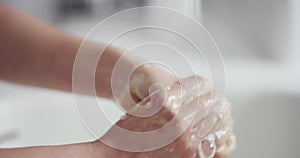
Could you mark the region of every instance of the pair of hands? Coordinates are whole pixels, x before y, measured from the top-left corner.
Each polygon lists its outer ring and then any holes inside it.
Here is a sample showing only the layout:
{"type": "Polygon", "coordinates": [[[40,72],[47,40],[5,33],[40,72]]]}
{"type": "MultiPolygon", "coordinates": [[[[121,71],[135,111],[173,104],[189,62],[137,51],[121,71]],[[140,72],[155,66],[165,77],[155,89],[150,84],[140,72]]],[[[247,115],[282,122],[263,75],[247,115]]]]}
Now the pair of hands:
{"type": "Polygon", "coordinates": [[[192,77],[178,81],[171,75],[168,77],[168,73],[164,72],[165,76],[162,81],[160,73],[154,73],[164,71],[151,66],[148,72],[145,70],[135,72],[138,75],[145,75],[143,79],[134,80],[135,76],[133,74],[130,84],[130,91],[139,104],[138,108],[131,108],[136,106],[122,102],[129,113],[119,121],[99,140],[92,142],[58,146],[35,147],[15,149],[0,149],[0,157],[28,157],[32,158],[37,157],[50,157],[65,158],[69,157],[78,158],[85,157],[89,158],[106,157],[110,158],[119,157],[123,158],[168,157],[183,158],[226,157],[235,149],[235,140],[232,131],[232,120],[230,112],[230,105],[226,102],[223,103],[223,99],[216,96],[212,90],[202,78],[198,77],[192,77]],[[151,138],[145,137],[125,137],[115,129],[121,128],[125,130],[140,133],[145,133],[154,131],[157,137],[151,138]],[[146,117],[138,117],[130,114],[140,114],[145,108],[144,112],[149,112],[147,108],[156,110],[153,114],[146,117]],[[120,149],[128,149],[128,147],[148,150],[138,150],[146,152],[128,152],[120,149]],[[154,86],[150,92],[148,90],[156,82],[162,83],[167,86],[154,86]],[[165,126],[169,126],[169,130],[163,130],[165,126]],[[160,143],[164,143],[162,147],[160,143]],[[142,95],[142,98],[137,97],[142,95]],[[139,82],[139,84],[134,83],[139,82]]]}

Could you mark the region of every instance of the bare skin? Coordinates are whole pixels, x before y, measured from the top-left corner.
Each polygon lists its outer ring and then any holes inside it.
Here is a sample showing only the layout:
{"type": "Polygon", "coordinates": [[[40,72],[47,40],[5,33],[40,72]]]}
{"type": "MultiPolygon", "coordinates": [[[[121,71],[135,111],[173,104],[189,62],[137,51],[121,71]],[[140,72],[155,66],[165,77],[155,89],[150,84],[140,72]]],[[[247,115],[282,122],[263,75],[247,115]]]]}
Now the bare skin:
{"type": "MultiPolygon", "coordinates": [[[[0,79],[25,84],[68,91],[72,91],[72,71],[77,51],[82,41],[78,38],[67,34],[35,19],[26,15],[14,11],[1,5],[0,8],[0,25],[1,29],[0,40],[0,79]]],[[[106,50],[101,66],[102,68],[97,71],[102,72],[101,79],[97,83],[101,89],[105,89],[98,95],[105,97],[111,97],[110,88],[105,85],[109,85],[111,69],[121,54],[120,50],[115,48],[111,48],[106,50]]],[[[100,43],[97,47],[101,47],[100,43]]]]}
{"type": "MultiPolygon", "coordinates": [[[[0,79],[12,82],[72,92],[72,72],[77,51],[82,40],[78,38],[64,33],[52,27],[33,18],[0,5],[0,79]]],[[[9,149],[0,149],[0,157],[11,158],[24,157],[22,158],[49,157],[64,158],[71,157],[75,158],[88,157],[131,157],[137,158],[144,157],[182,157],[191,156],[195,154],[198,142],[189,147],[184,147],[188,142],[192,132],[183,132],[185,133],[170,144],[162,148],[153,151],[137,153],[131,152],[126,152],[112,148],[99,141],[67,145],[36,147],[9,149]]],[[[139,84],[130,83],[130,92],[136,102],[145,100],[150,95],[148,90],[151,85],[158,82],[164,85],[172,85],[177,79],[168,73],[158,67],[144,68],[143,67],[134,73],[144,75],[146,79],[139,82],[139,84]]],[[[112,92],[110,84],[113,67],[122,54],[122,50],[112,47],[108,47],[105,51],[97,66],[96,75],[96,79],[97,95],[101,97],[112,98],[112,92]]],[[[164,119],[167,122],[177,114],[167,105],[162,103],[162,109],[156,114],[146,120],[128,114],[127,118],[118,122],[118,126],[134,131],[147,131],[164,126],[158,120],[164,119]],[[145,123],[148,126],[144,127],[145,123]]],[[[230,110],[227,110],[225,119],[220,120],[214,128],[215,131],[224,128],[232,130],[232,124],[230,110]]],[[[225,144],[231,145],[235,142],[227,143],[233,139],[229,136],[221,140],[216,141],[218,146],[225,144]]],[[[109,139],[114,140],[112,128],[102,139],[109,139]]],[[[231,153],[232,150],[224,152],[216,153],[216,157],[224,157],[231,153]]],[[[128,65],[129,67],[139,59],[128,59],[128,65]]],[[[177,93],[179,91],[175,88],[167,94],[177,93]]],[[[92,44],[97,48],[103,48],[102,44],[92,44]]],[[[176,121],[181,125],[182,121],[179,117],[176,121]]],[[[195,125],[202,120],[194,120],[195,125]]],[[[186,85],[195,86],[195,83],[186,85]]],[[[204,100],[206,98],[196,98],[204,100]]],[[[179,132],[182,129],[178,128],[179,132]]]]}

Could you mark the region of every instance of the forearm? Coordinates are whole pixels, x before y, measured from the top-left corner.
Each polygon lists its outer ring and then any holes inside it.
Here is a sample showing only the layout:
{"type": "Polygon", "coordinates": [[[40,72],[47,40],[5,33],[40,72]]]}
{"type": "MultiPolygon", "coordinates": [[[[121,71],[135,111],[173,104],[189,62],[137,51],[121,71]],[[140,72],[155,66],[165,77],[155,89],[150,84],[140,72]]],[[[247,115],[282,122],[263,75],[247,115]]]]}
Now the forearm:
{"type": "Polygon", "coordinates": [[[80,40],[67,35],[33,18],[4,7],[1,8],[0,23],[0,78],[5,80],[27,84],[52,88],[57,88],[65,90],[70,90],[71,80],[72,66],[80,40]],[[57,68],[53,63],[64,64],[64,67],[57,68]],[[60,63],[60,58],[65,58],[64,63],[60,63]]]}
{"type": "MultiPolygon", "coordinates": [[[[62,151],[60,151],[64,149],[57,149],[54,153],[53,149],[54,151],[53,147],[29,147],[27,148],[6,149],[0,149],[0,157],[11,158],[21,158],[19,157],[26,158],[39,158],[41,157],[46,158],[55,157],[59,158],[62,157],[57,153],[62,153],[62,151]]],[[[68,153],[63,153],[66,154],[68,153]]]]}
{"type": "MultiPolygon", "coordinates": [[[[72,71],[77,51],[81,43],[81,39],[71,36],[33,18],[4,7],[0,5],[0,79],[19,83],[68,91],[72,91],[72,71]]],[[[120,51],[114,48],[110,48],[104,51],[103,63],[96,71],[103,72],[100,76],[98,75],[97,85],[102,92],[97,95],[107,97],[111,97],[111,91],[107,85],[110,85],[110,76],[114,64],[121,55],[120,51]]],[[[98,48],[103,46],[99,45],[95,44],[98,48]]]]}
{"type": "Polygon", "coordinates": [[[66,145],[54,146],[32,147],[21,148],[7,149],[0,149],[0,157],[3,158],[73,158],[92,157],[96,157],[97,153],[97,157],[101,157],[100,155],[104,147],[103,143],[95,149],[93,145],[93,143],[81,143],[79,144],[66,145]]]}

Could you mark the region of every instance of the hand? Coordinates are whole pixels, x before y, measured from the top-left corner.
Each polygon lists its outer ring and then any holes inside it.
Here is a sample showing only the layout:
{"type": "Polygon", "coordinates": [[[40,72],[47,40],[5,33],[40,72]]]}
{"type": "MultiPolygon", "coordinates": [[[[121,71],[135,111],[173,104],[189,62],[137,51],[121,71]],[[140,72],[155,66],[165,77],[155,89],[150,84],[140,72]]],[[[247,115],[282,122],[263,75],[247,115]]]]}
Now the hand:
{"type": "MultiPolygon", "coordinates": [[[[131,131],[140,132],[145,132],[161,128],[174,119],[176,123],[173,125],[174,133],[183,131],[183,134],[174,141],[162,148],[147,152],[142,152],[138,153],[122,151],[106,146],[108,155],[104,155],[104,157],[122,157],[139,158],[150,157],[157,158],[161,157],[184,158],[189,157],[198,158],[201,154],[208,155],[212,154],[215,157],[226,157],[230,155],[235,148],[235,138],[232,133],[232,127],[233,123],[230,111],[230,104],[226,102],[222,104],[223,100],[214,95],[211,99],[212,91],[200,77],[191,77],[175,83],[166,91],[161,89],[152,93],[149,97],[145,98],[141,103],[143,105],[150,102],[153,106],[157,106],[157,104],[163,104],[162,109],[154,115],[146,118],[133,116],[128,114],[113,127],[100,140],[104,141],[108,141],[108,140],[114,144],[118,144],[122,146],[130,145],[132,146],[136,145],[143,146],[150,142],[145,142],[145,144],[134,144],[133,142],[139,142],[139,140],[132,140],[132,143],[126,141],[122,142],[123,138],[115,133],[117,126],[131,131]],[[197,109],[197,113],[191,123],[186,129],[184,127],[189,114],[194,112],[193,109],[197,109]],[[207,119],[213,116],[216,116],[216,124],[210,128],[207,119]],[[181,100],[183,104],[179,107],[174,106],[175,104],[180,103],[181,100]],[[199,152],[198,148],[200,144],[203,152],[199,152]],[[216,113],[217,108],[221,113],[216,113]],[[207,108],[212,106],[213,110],[207,108]],[[211,105],[207,105],[207,103],[212,103],[211,105]],[[207,110],[209,115],[206,116],[207,110]]],[[[99,146],[103,147],[103,143],[100,141],[94,143],[95,147],[99,146]]],[[[152,140],[153,141],[163,141],[162,139],[152,140]]]]}

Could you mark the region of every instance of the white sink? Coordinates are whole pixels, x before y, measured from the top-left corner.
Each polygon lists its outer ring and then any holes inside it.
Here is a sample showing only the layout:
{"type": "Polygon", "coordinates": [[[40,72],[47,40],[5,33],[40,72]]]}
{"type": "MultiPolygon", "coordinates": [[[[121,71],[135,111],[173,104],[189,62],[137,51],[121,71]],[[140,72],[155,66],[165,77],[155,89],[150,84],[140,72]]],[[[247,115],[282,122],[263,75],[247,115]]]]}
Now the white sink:
{"type": "Polygon", "coordinates": [[[36,145],[54,144],[69,143],[87,140],[93,138],[86,132],[77,115],[74,106],[72,95],[66,93],[41,89],[27,87],[0,82],[0,125],[0,147],[12,147],[36,145]]]}
{"type": "MultiPolygon", "coordinates": [[[[75,102],[72,93],[67,93],[58,91],[22,86],[4,82],[0,82],[0,140],[0,147],[18,147],[25,146],[48,145],[75,143],[96,140],[85,128],[75,108],[75,102]]],[[[101,104],[105,104],[106,115],[113,125],[117,121],[122,114],[111,102],[103,99],[101,99],[101,104]]],[[[94,124],[99,125],[99,127],[104,128],[98,120],[95,120],[94,124]]],[[[110,127],[107,127],[103,130],[106,130],[110,127]]],[[[92,116],[93,115],[92,111],[90,111],[92,116]]]]}

